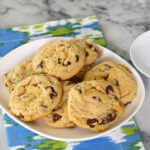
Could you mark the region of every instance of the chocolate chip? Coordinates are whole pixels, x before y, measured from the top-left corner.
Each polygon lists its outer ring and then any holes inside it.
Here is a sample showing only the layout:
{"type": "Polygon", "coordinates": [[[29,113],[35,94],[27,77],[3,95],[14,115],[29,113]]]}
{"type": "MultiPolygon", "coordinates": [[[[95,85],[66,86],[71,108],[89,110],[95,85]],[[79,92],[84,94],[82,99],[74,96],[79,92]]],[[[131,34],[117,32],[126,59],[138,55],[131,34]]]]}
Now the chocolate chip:
{"type": "Polygon", "coordinates": [[[37,70],[39,68],[43,68],[43,61],[41,61],[37,66],[37,70]]]}
{"type": "Polygon", "coordinates": [[[107,117],[103,118],[99,124],[105,124],[113,121],[114,119],[115,121],[116,116],[117,118],[116,111],[112,111],[114,112],[108,114],[107,117]]]}
{"type": "Polygon", "coordinates": [[[106,88],[106,93],[108,94],[114,91],[112,86],[110,85],[109,84],[106,88]]]}
{"type": "Polygon", "coordinates": [[[114,99],[118,101],[120,99],[116,96],[114,96],[114,99]]]}
{"type": "Polygon", "coordinates": [[[98,96],[92,96],[92,98],[96,100],[101,101],[100,97],[98,96]]]}
{"type": "Polygon", "coordinates": [[[89,55],[89,54],[86,50],[85,55],[87,58],[89,55]]]}
{"type": "Polygon", "coordinates": [[[82,94],[82,90],[80,89],[76,89],[78,90],[80,94],[82,94]]]}
{"type": "Polygon", "coordinates": [[[40,106],[44,107],[45,108],[49,108],[45,105],[41,104],[40,106]]]}
{"type": "Polygon", "coordinates": [[[18,117],[20,118],[24,118],[24,117],[21,112],[18,117]]]}
{"type": "Polygon", "coordinates": [[[92,119],[87,119],[87,125],[88,125],[92,128],[96,126],[94,125],[93,124],[97,122],[98,124],[98,120],[94,118],[92,119]]]}
{"type": "Polygon", "coordinates": [[[50,91],[55,91],[53,87],[51,86],[47,86],[46,89],[50,88],[52,90],[50,91]]]}
{"type": "Polygon", "coordinates": [[[94,46],[91,44],[87,44],[89,48],[92,48],[94,46]]]}
{"type": "Polygon", "coordinates": [[[9,85],[5,84],[6,87],[9,87],[7,86],[9,85]]]}
{"type": "Polygon", "coordinates": [[[70,65],[72,63],[69,61],[68,60],[67,65],[70,65]]]}
{"type": "Polygon", "coordinates": [[[96,96],[92,96],[93,100],[94,99],[98,98],[96,96]]]}
{"type": "Polygon", "coordinates": [[[57,93],[52,86],[47,86],[46,89],[50,88],[52,92],[51,94],[50,92],[50,98],[53,99],[56,97],[57,97],[57,93]]]}
{"type": "Polygon", "coordinates": [[[58,64],[61,64],[61,60],[62,59],[58,58],[58,64]]]}
{"type": "Polygon", "coordinates": [[[113,112],[109,114],[108,113],[107,118],[108,122],[113,122],[111,121],[115,120],[116,116],[116,112],[113,112]]]}
{"type": "Polygon", "coordinates": [[[131,102],[128,102],[123,105],[126,106],[129,104],[131,104],[131,102]]]}
{"type": "Polygon", "coordinates": [[[55,92],[54,88],[51,86],[50,87],[53,93],[54,92],[55,92]]]}
{"type": "Polygon", "coordinates": [[[65,66],[71,65],[71,62],[69,61],[66,62],[68,63],[64,63],[63,61],[62,65],[65,66]]]}
{"type": "Polygon", "coordinates": [[[114,79],[116,87],[117,86],[119,86],[119,84],[118,80],[114,79]]]}
{"type": "Polygon", "coordinates": [[[98,48],[94,47],[94,52],[98,53],[97,49],[98,48]]]}
{"type": "Polygon", "coordinates": [[[57,109],[53,109],[52,112],[53,112],[57,109]]]}
{"type": "Polygon", "coordinates": [[[53,122],[55,122],[61,119],[63,117],[60,115],[55,113],[54,115],[53,113],[53,122]]]}
{"type": "Polygon", "coordinates": [[[109,74],[105,77],[103,78],[106,80],[107,80],[109,76],[109,74]]]}
{"type": "Polygon", "coordinates": [[[61,81],[61,79],[57,77],[58,80],[61,81]]]}
{"type": "Polygon", "coordinates": [[[53,92],[51,93],[50,94],[50,98],[53,99],[56,97],[57,97],[57,93],[53,92]]]}
{"type": "Polygon", "coordinates": [[[76,58],[76,62],[80,61],[79,60],[79,56],[77,55],[75,55],[76,58]]]}

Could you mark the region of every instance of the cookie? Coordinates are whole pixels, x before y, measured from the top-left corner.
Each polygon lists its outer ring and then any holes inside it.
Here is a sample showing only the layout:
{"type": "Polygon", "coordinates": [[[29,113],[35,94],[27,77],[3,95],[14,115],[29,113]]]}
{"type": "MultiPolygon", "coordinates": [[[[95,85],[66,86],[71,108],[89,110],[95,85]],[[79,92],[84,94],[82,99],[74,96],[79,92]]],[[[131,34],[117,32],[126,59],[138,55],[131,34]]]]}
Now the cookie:
{"type": "Polygon", "coordinates": [[[128,68],[123,65],[115,63],[116,62],[109,61],[105,61],[100,64],[99,64],[94,67],[88,72],[85,75],[84,79],[85,81],[92,80],[98,80],[102,78],[104,78],[106,80],[111,80],[117,85],[120,92],[121,99],[120,100],[122,104],[126,105],[131,102],[134,98],[136,94],[136,88],[137,90],[136,82],[131,72],[128,68]]]}
{"type": "Polygon", "coordinates": [[[65,81],[63,84],[63,95],[62,100],[58,107],[51,112],[48,116],[44,117],[43,118],[44,122],[51,127],[58,128],[66,128],[75,127],[75,124],[71,121],[70,120],[68,116],[67,102],[68,100],[68,93],[71,88],[73,85],[73,84],[69,82],[71,81],[65,81]]]}
{"type": "Polygon", "coordinates": [[[42,47],[40,51],[36,54],[32,61],[34,70],[37,72],[43,72],[57,77],[63,80],[66,80],[72,77],[78,73],[81,70],[85,63],[85,51],[79,49],[81,48],[75,44],[71,40],[67,41],[59,40],[61,41],[52,42],[48,43],[42,47]]]}
{"type": "Polygon", "coordinates": [[[81,127],[89,129],[93,131],[99,131],[107,129],[124,111],[124,106],[120,105],[119,101],[115,99],[115,96],[117,92],[118,94],[117,87],[110,82],[109,81],[101,80],[94,81],[86,81],[78,84],[74,86],[71,89],[69,93],[68,106],[68,112],[70,120],[71,120],[76,124],[81,127]]]}
{"type": "Polygon", "coordinates": [[[85,65],[89,65],[93,63],[97,58],[101,56],[102,51],[100,47],[97,46],[94,42],[88,41],[84,39],[73,39],[72,41],[77,44],[80,48],[81,50],[82,48],[85,52],[86,60],[85,65]]]}
{"type": "Polygon", "coordinates": [[[46,116],[60,103],[62,96],[62,83],[56,78],[52,76],[48,76],[44,75],[40,74],[42,75],[33,75],[29,76],[18,83],[12,92],[10,96],[9,106],[11,112],[22,120],[25,121],[32,121],[41,117],[46,116]]]}
{"type": "Polygon", "coordinates": [[[13,91],[14,87],[21,81],[28,76],[34,74],[34,72],[32,66],[32,61],[30,60],[26,60],[22,62],[18,65],[11,71],[4,75],[3,79],[6,86],[9,92],[13,91]]]}

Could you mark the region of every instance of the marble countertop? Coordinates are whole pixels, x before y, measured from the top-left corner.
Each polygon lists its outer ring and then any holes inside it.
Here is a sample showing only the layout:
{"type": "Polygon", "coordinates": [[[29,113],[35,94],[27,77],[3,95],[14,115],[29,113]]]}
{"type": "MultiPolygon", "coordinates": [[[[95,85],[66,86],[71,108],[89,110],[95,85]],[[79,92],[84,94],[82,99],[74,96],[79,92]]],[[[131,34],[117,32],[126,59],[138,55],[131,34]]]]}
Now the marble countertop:
{"type": "MultiPolygon", "coordinates": [[[[129,48],[133,40],[140,34],[150,29],[150,16],[149,18],[150,0],[117,0],[113,1],[107,0],[102,1],[96,0],[51,0],[0,0],[0,28],[4,27],[10,27],[15,26],[26,25],[48,21],[53,20],[68,18],[86,16],[92,15],[96,15],[100,22],[102,27],[103,32],[107,42],[108,47],[126,59],[130,61],[129,54],[129,48]]],[[[150,112],[149,108],[150,106],[150,79],[146,78],[145,76],[141,75],[144,81],[146,89],[146,96],[145,101],[142,107],[139,112],[135,116],[137,124],[140,130],[146,150],[150,149],[150,112]]],[[[3,150],[8,150],[5,138],[0,138],[0,148],[3,150]]],[[[5,137],[5,132],[3,126],[2,117],[0,114],[0,137],[5,137]]]]}

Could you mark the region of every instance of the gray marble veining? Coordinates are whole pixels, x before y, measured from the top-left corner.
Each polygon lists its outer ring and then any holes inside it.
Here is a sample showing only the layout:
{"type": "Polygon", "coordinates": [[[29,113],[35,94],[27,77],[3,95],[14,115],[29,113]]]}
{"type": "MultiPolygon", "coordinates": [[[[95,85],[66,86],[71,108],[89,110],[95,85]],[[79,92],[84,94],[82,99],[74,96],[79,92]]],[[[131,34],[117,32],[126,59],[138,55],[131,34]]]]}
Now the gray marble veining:
{"type": "MultiPolygon", "coordinates": [[[[150,0],[102,0],[104,1],[98,0],[0,0],[0,27],[9,27],[16,26],[33,24],[47,21],[67,18],[94,15],[96,15],[100,22],[105,37],[109,48],[128,60],[130,60],[129,55],[129,48],[133,40],[140,34],[150,29],[150,17],[149,13],[150,7],[150,0]]],[[[143,106],[136,116],[136,121],[138,126],[141,131],[141,133],[146,150],[150,150],[150,125],[149,127],[150,121],[150,92],[149,94],[150,88],[150,79],[149,79],[142,75],[145,84],[146,90],[146,97],[143,106]]],[[[0,149],[4,150],[8,150],[6,143],[5,138],[0,139],[0,149]]],[[[2,118],[0,116],[0,137],[5,137],[5,132],[3,128],[2,118]]]]}

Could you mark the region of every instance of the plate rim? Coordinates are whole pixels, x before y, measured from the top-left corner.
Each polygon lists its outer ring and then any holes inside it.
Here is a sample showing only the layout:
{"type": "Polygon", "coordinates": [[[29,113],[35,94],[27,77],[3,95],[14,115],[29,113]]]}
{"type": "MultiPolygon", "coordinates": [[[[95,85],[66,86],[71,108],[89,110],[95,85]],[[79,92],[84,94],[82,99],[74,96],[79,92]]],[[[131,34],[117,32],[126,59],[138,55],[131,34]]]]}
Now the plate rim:
{"type": "MultiPolygon", "coordinates": [[[[109,51],[110,52],[114,55],[118,57],[119,61],[121,60],[124,64],[126,64],[132,68],[137,75],[140,80],[143,91],[143,94],[141,100],[139,104],[129,117],[128,117],[125,119],[118,125],[108,130],[109,131],[100,132],[96,135],[94,135],[90,137],[75,138],[73,139],[67,138],[63,138],[51,136],[40,131],[37,131],[37,130],[30,127],[25,123],[18,119],[14,116],[8,111],[0,104],[0,108],[12,119],[27,129],[35,133],[45,137],[48,138],[56,140],[76,142],[78,141],[82,141],[91,140],[100,137],[102,137],[108,134],[117,129],[128,121],[138,112],[142,105],[144,101],[145,95],[145,87],[142,79],[138,72],[124,59],[120,56],[109,49],[102,46],[98,44],[96,44],[100,47],[105,51],[109,51]]],[[[13,51],[19,48],[32,42],[37,42],[43,40],[51,40],[68,39],[68,40],[73,38],[67,37],[51,37],[49,38],[43,38],[33,41],[30,42],[22,45],[14,49],[7,54],[3,57],[0,60],[0,64],[3,61],[4,57],[10,55],[11,53],[15,53],[13,51]]]]}

